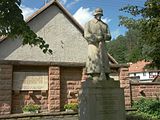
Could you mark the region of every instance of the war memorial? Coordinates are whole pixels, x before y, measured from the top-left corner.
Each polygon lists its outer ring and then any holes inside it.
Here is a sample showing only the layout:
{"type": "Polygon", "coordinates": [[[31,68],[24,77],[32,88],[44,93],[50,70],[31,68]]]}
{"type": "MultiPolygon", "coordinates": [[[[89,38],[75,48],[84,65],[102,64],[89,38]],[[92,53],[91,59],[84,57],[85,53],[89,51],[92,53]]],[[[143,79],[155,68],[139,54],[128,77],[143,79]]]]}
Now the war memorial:
{"type": "Polygon", "coordinates": [[[82,89],[80,93],[80,120],[125,120],[125,111],[124,98],[124,94],[123,89],[120,88],[119,82],[115,81],[111,78],[109,76],[110,71],[108,57],[106,51],[105,43],[106,41],[110,41],[111,37],[109,30],[108,25],[101,20],[101,16],[103,15],[103,11],[101,8],[97,8],[94,13],[94,18],[85,25],[84,32],[84,36],[86,39],[88,43],[88,55],[86,65],[87,80],[82,84],[82,89]]]}

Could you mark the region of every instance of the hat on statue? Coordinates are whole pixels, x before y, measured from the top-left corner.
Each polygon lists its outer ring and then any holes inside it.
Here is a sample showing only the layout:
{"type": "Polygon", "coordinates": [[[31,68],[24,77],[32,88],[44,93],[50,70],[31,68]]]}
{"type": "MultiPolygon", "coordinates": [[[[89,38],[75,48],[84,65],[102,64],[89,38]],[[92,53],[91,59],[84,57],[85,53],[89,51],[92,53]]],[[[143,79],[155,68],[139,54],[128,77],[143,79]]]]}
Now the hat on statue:
{"type": "Polygon", "coordinates": [[[93,15],[95,16],[96,15],[102,15],[103,17],[103,9],[99,8],[96,8],[93,15]]]}

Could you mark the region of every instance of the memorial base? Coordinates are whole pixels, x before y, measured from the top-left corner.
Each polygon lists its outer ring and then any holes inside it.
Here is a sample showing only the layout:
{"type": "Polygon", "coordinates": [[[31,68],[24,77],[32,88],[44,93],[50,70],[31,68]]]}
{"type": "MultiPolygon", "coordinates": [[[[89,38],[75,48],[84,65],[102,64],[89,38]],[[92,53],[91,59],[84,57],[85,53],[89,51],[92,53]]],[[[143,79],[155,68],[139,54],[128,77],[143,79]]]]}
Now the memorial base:
{"type": "Polygon", "coordinates": [[[111,80],[99,81],[96,82],[92,80],[87,80],[83,83],[82,84],[82,89],[80,92],[80,120],[125,120],[125,110],[124,97],[124,93],[123,89],[121,89],[118,81],[114,81],[113,79],[109,79],[111,80]]]}

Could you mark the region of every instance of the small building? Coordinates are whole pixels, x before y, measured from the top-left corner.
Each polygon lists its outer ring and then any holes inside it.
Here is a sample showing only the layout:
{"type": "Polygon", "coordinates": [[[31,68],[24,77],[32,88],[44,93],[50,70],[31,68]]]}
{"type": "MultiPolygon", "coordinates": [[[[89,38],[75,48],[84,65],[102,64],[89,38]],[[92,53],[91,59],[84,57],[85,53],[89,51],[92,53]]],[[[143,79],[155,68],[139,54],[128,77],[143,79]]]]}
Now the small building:
{"type": "Polygon", "coordinates": [[[149,64],[151,62],[146,62],[143,60],[144,61],[139,61],[136,63],[130,64],[129,71],[129,77],[133,80],[135,80],[141,82],[152,82],[157,75],[160,74],[160,70],[149,70],[145,69],[145,65],[149,64]]]}
{"type": "MultiPolygon", "coordinates": [[[[85,76],[84,71],[85,63],[87,55],[87,43],[83,35],[83,28],[79,24],[72,16],[59,2],[55,0],[47,4],[32,15],[26,22],[30,27],[36,34],[44,39],[50,46],[53,51],[52,55],[45,54],[37,47],[32,47],[28,45],[23,46],[20,38],[14,38],[5,37],[0,40],[0,114],[21,113],[24,105],[31,103],[35,103],[41,106],[41,112],[63,111],[63,108],[66,103],[77,102],[77,96],[78,92],[81,87],[81,82],[85,76]],[[73,93],[71,97],[70,93],[73,93]]],[[[109,55],[110,64],[112,73],[111,72],[111,77],[119,79],[119,69],[120,67],[114,59],[109,55]]]]}

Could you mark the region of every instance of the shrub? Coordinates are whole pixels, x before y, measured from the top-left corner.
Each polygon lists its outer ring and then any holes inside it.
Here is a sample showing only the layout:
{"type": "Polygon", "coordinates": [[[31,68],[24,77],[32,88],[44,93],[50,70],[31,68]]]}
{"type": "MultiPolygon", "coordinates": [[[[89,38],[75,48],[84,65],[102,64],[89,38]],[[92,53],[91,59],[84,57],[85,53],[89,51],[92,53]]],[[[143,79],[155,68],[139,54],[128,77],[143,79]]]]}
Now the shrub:
{"type": "Polygon", "coordinates": [[[76,103],[67,103],[69,104],[65,104],[64,107],[65,110],[72,110],[77,111],[78,109],[78,104],[76,103]]]}
{"type": "Polygon", "coordinates": [[[23,112],[35,112],[39,110],[40,110],[40,106],[36,104],[27,104],[29,105],[25,105],[22,109],[23,112]]]}
{"type": "Polygon", "coordinates": [[[137,109],[138,112],[141,112],[147,115],[151,115],[153,117],[160,118],[160,101],[158,100],[153,99],[149,99],[141,98],[141,99],[133,103],[133,107],[137,109]]]}
{"type": "Polygon", "coordinates": [[[140,112],[136,112],[138,111],[135,112],[131,112],[127,113],[127,120],[160,120],[156,117],[154,117],[150,115],[140,112]]]}

